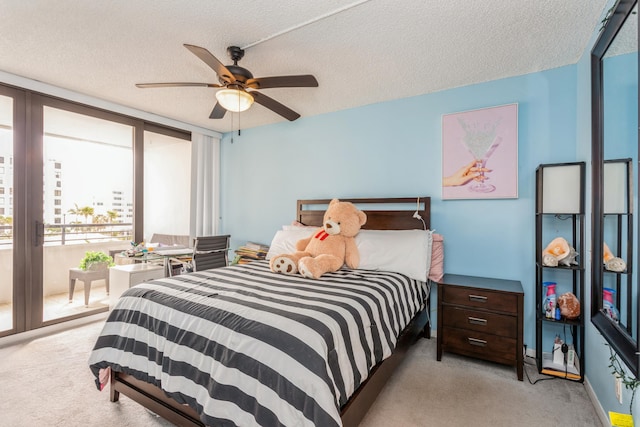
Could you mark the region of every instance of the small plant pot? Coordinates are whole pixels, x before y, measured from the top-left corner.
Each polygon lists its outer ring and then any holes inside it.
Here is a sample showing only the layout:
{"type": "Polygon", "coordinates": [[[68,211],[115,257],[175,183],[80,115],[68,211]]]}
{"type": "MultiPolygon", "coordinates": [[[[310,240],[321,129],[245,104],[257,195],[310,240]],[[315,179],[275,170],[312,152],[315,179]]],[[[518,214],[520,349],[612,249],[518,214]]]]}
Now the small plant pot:
{"type": "Polygon", "coordinates": [[[87,267],[86,271],[94,271],[105,270],[109,267],[109,262],[97,262],[93,263],[90,263],[87,267]]]}

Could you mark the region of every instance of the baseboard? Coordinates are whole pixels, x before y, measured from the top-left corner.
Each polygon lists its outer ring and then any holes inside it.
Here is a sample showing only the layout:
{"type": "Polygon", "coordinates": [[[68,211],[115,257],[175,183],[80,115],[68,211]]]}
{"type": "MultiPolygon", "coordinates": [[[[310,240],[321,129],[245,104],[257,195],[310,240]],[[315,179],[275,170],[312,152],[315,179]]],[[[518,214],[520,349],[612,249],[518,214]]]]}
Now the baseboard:
{"type": "Polygon", "coordinates": [[[0,348],[6,347],[26,341],[42,337],[80,326],[97,321],[105,321],[109,313],[108,311],[69,321],[63,322],[48,326],[0,338],[0,348]]]}
{"type": "Polygon", "coordinates": [[[585,376],[584,384],[587,394],[589,397],[603,426],[604,427],[610,427],[611,425],[607,415],[600,403],[587,377],[585,376]]]}

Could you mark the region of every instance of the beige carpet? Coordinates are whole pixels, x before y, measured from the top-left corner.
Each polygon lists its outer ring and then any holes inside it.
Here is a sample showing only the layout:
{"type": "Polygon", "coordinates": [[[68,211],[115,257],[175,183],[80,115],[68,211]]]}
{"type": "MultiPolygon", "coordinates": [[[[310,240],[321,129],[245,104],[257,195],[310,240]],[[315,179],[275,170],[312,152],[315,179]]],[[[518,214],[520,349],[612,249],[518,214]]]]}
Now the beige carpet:
{"type": "MultiPolygon", "coordinates": [[[[412,348],[404,362],[388,383],[363,421],[361,427],[413,426],[430,427],[455,426],[500,427],[507,426],[538,427],[542,426],[603,427],[583,385],[579,383],[555,378],[531,384],[525,374],[524,381],[518,381],[515,368],[445,353],[440,362],[436,361],[436,338],[430,340],[422,339],[412,348]]],[[[550,378],[538,375],[535,365],[525,365],[525,370],[533,383],[539,378],[550,378]]],[[[527,363],[533,363],[533,359],[529,359],[527,363]]]]}
{"type": "MultiPolygon", "coordinates": [[[[525,382],[517,382],[515,369],[447,354],[440,363],[435,360],[435,340],[422,339],[410,351],[404,364],[391,380],[363,421],[362,427],[417,426],[560,426],[602,427],[582,384],[561,380],[542,381],[532,386],[525,377],[525,382]]],[[[103,322],[95,322],[78,328],[6,347],[0,349],[0,426],[11,427],[33,426],[60,427],[77,426],[96,427],[125,426],[171,426],[124,396],[118,404],[109,402],[108,391],[97,392],[87,362],[89,354],[103,322]],[[68,377],[54,376],[55,371],[67,370],[68,377]]],[[[526,366],[533,381],[538,377],[533,366],[526,366]]]]}

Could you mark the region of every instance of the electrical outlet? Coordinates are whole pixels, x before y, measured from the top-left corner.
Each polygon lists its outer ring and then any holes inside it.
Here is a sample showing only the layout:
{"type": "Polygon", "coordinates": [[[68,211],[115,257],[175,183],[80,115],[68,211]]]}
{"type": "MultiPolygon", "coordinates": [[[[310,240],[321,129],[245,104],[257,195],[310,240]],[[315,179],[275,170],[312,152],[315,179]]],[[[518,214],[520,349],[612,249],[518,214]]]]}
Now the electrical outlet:
{"type": "Polygon", "coordinates": [[[622,404],[622,379],[618,376],[616,375],[614,376],[615,380],[615,389],[616,397],[619,403],[622,404]]]}

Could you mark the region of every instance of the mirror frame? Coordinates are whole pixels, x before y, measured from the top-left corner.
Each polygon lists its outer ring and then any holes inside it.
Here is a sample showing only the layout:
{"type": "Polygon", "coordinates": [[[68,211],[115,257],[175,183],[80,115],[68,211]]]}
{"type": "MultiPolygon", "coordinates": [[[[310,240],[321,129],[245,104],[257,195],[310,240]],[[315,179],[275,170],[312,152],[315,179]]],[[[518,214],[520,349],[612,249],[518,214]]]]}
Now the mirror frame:
{"type": "MultiPolygon", "coordinates": [[[[597,260],[603,260],[604,220],[603,191],[604,183],[604,119],[603,96],[603,74],[602,59],[637,2],[637,0],[619,0],[613,11],[608,17],[607,21],[591,52],[592,127],[592,250],[591,301],[591,320],[594,325],[637,378],[640,370],[640,361],[638,341],[633,339],[625,330],[606,316],[602,311],[603,301],[602,291],[603,285],[603,270],[602,263],[597,260]]],[[[640,310],[636,301],[636,315],[640,321],[640,310]]]]}

